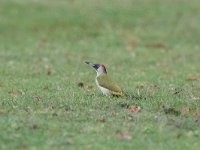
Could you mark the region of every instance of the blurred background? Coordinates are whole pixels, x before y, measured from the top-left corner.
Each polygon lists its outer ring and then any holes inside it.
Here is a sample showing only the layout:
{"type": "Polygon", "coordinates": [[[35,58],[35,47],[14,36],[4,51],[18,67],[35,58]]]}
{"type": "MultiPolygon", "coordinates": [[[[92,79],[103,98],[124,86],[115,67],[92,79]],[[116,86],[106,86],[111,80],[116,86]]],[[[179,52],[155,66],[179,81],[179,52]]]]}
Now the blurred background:
{"type": "Polygon", "coordinates": [[[50,72],[59,74],[72,75],[76,74],[79,79],[88,70],[83,63],[84,60],[89,60],[95,63],[103,63],[113,72],[121,72],[115,75],[119,78],[123,72],[127,72],[127,80],[125,84],[129,84],[133,76],[138,80],[142,75],[147,73],[149,79],[153,71],[152,79],[161,72],[175,73],[182,75],[183,73],[187,75],[192,71],[197,72],[195,65],[199,59],[199,40],[200,36],[199,23],[200,17],[198,0],[169,0],[165,1],[153,0],[126,0],[122,1],[118,0],[102,0],[104,1],[88,0],[84,1],[78,0],[61,0],[57,1],[51,0],[27,0],[1,0],[0,5],[0,64],[3,71],[3,76],[7,77],[15,75],[44,73],[45,67],[47,73],[50,72]]]}
{"type": "Polygon", "coordinates": [[[0,149],[66,149],[66,147],[81,149],[130,149],[134,147],[138,149],[199,149],[199,118],[200,114],[199,91],[200,69],[199,65],[200,53],[200,0],[195,0],[0,0],[0,124],[0,149]],[[130,99],[126,101],[122,98],[109,99],[101,95],[95,84],[96,73],[84,63],[85,59],[94,63],[102,63],[106,66],[109,76],[114,80],[127,92],[131,94],[130,99]],[[139,107],[141,110],[131,110],[139,107]]]}

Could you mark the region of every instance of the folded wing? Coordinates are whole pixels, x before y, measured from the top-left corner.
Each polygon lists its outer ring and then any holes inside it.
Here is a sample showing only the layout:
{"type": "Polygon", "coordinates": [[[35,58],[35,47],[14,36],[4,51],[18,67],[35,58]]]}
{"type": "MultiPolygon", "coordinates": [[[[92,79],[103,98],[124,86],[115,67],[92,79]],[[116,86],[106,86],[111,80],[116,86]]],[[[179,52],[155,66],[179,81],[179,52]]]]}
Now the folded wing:
{"type": "Polygon", "coordinates": [[[109,90],[110,90],[110,92],[114,95],[118,96],[122,96],[123,94],[121,88],[114,82],[106,75],[102,75],[98,77],[97,78],[99,85],[109,90]]]}

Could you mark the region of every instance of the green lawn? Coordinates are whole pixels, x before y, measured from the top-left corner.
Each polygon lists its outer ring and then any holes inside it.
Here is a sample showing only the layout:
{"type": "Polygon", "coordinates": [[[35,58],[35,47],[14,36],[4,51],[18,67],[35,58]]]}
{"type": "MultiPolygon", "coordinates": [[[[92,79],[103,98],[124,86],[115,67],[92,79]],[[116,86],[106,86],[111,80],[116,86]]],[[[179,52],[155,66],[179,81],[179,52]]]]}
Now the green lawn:
{"type": "Polygon", "coordinates": [[[141,150],[198,150],[200,146],[200,45],[200,1],[194,0],[90,0],[0,0],[0,150],[7,150],[37,150],[63,149],[112,150],[134,149],[141,150]],[[128,96],[120,98],[103,96],[95,85],[95,79],[96,73],[83,62],[86,60],[96,63],[104,63],[111,78],[119,83],[128,96]],[[141,109],[138,113],[132,109],[137,106],[141,109]]]}

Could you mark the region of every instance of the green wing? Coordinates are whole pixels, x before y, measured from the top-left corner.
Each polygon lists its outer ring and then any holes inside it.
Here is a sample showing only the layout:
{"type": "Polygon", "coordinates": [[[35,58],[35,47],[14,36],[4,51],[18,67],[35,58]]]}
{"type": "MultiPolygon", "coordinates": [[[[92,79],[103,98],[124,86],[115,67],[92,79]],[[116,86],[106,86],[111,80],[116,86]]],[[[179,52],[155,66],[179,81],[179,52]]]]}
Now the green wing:
{"type": "Polygon", "coordinates": [[[106,75],[102,75],[98,77],[97,78],[99,85],[110,90],[113,94],[114,95],[122,95],[122,91],[120,87],[114,82],[106,75]]]}

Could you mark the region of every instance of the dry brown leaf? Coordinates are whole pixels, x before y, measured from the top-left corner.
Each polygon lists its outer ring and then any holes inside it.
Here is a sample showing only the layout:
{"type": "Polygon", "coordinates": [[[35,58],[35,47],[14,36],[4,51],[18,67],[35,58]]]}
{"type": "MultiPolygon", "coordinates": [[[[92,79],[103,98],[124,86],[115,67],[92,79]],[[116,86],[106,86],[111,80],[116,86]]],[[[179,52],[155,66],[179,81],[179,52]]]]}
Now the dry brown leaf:
{"type": "Polygon", "coordinates": [[[189,114],[190,110],[188,107],[185,107],[180,110],[181,114],[181,115],[185,115],[189,114]]]}
{"type": "Polygon", "coordinates": [[[131,140],[132,138],[133,137],[126,132],[118,131],[116,134],[116,138],[120,140],[131,140]]]}
{"type": "Polygon", "coordinates": [[[194,112],[193,115],[195,117],[200,118],[200,112],[194,112]]]}
{"type": "Polygon", "coordinates": [[[137,113],[141,111],[141,107],[140,106],[132,105],[127,109],[131,112],[137,113]]]}
{"type": "Polygon", "coordinates": [[[151,44],[146,44],[145,47],[150,48],[161,48],[166,49],[166,46],[162,43],[155,43],[151,44]]]}
{"type": "Polygon", "coordinates": [[[186,78],[186,81],[195,81],[200,80],[200,77],[194,76],[190,76],[186,78]]]}

